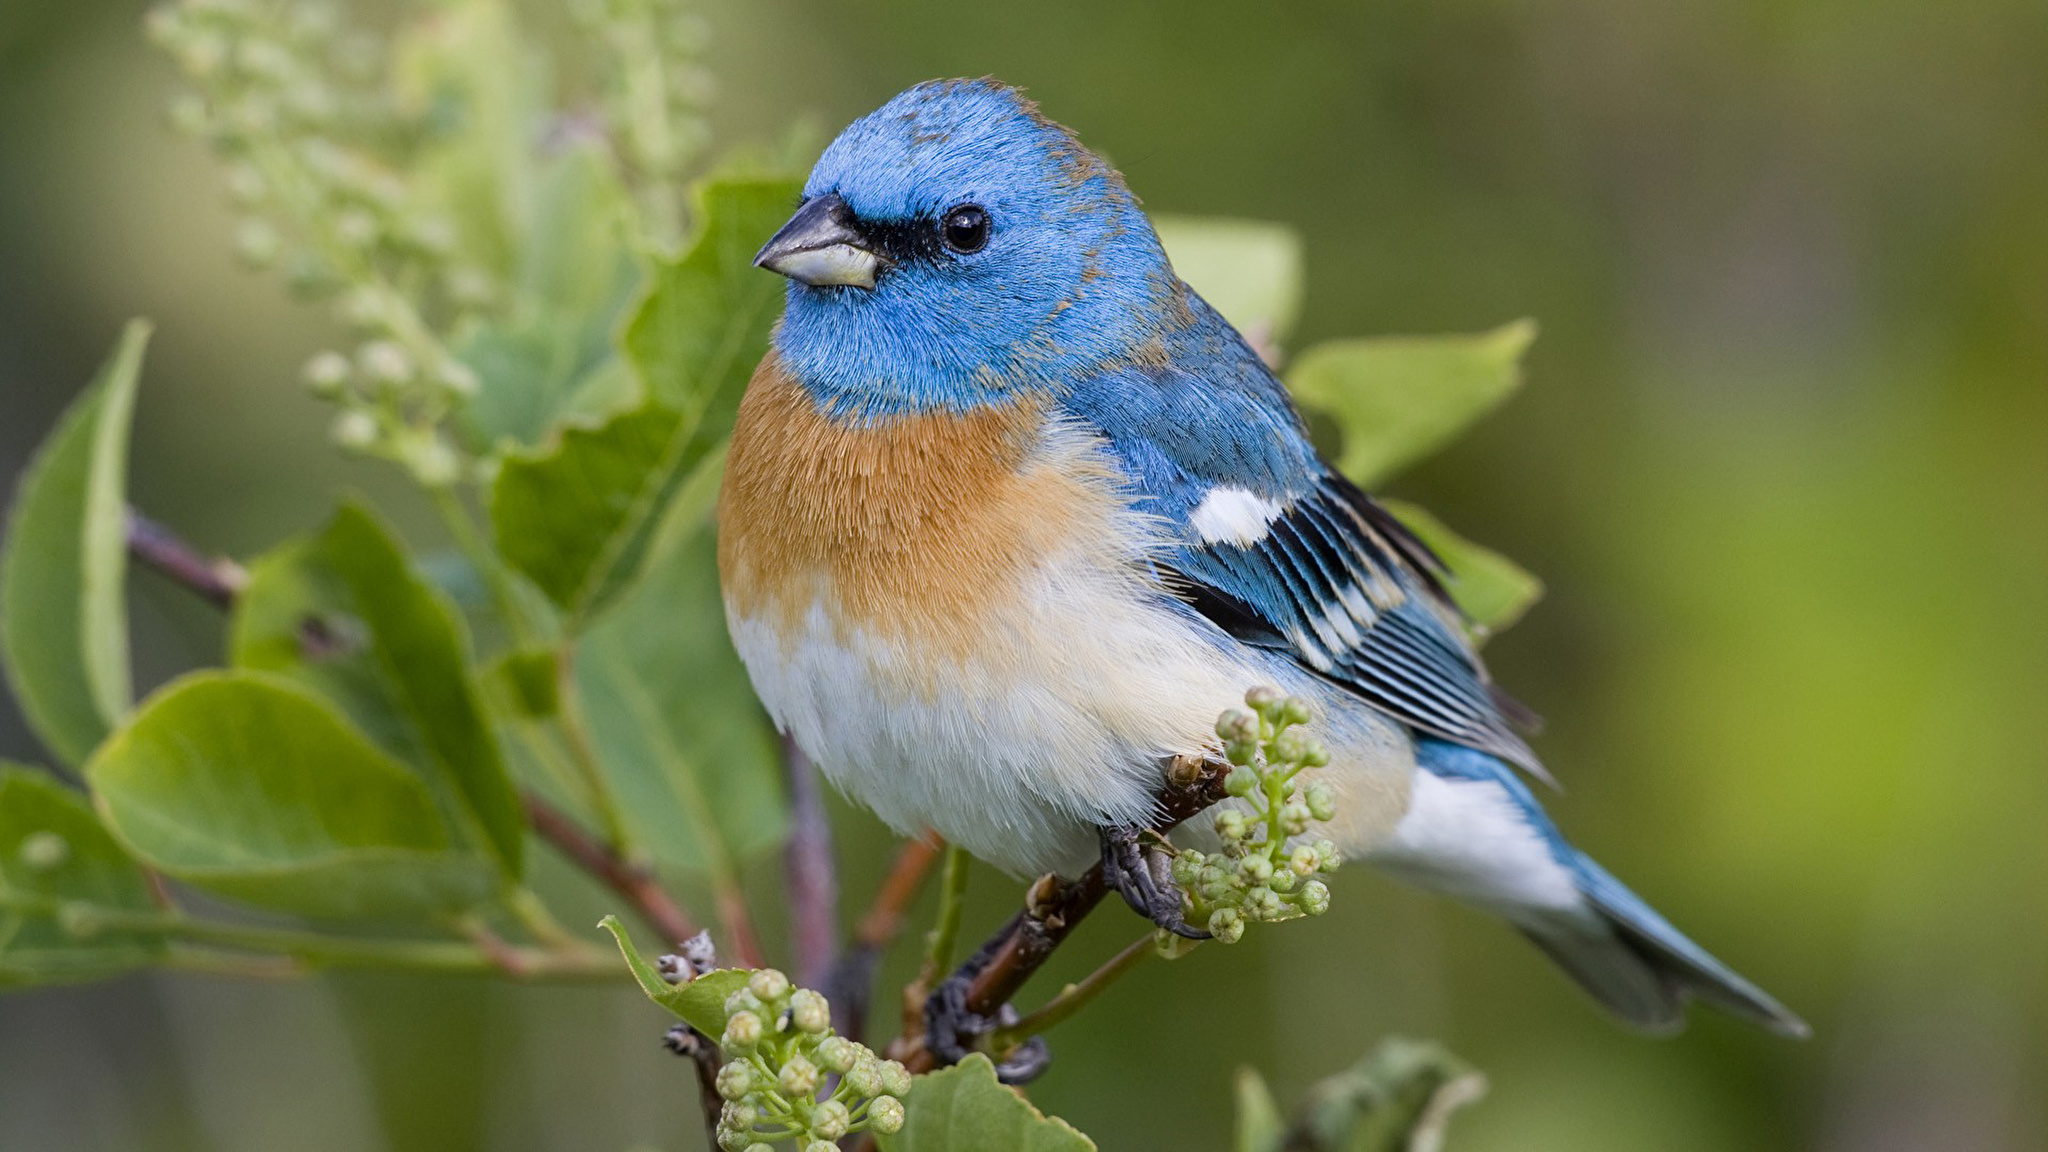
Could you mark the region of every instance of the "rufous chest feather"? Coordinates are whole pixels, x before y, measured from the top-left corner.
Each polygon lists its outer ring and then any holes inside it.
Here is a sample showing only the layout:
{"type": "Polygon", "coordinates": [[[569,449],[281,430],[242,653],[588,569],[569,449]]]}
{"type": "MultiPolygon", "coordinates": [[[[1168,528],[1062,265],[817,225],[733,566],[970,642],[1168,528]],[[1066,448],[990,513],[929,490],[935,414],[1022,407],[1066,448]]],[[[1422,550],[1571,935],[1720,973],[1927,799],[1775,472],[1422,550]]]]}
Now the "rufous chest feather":
{"type": "Polygon", "coordinates": [[[971,643],[979,628],[1030,572],[1098,527],[1113,512],[1109,481],[1042,453],[1047,417],[1042,403],[1028,398],[963,412],[936,411],[861,422],[834,420],[788,375],[771,352],[756,372],[739,409],[719,503],[719,557],[725,597],[732,612],[792,629],[815,606],[822,606],[836,625],[942,643],[971,643]]]}

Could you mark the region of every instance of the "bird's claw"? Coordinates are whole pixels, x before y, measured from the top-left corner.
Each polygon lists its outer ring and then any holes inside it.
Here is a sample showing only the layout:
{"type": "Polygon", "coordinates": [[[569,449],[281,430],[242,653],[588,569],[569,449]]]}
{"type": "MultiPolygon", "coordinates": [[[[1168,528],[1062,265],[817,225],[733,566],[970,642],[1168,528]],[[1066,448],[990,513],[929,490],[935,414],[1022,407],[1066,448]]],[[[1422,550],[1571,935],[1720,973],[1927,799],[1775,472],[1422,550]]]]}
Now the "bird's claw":
{"type": "MultiPolygon", "coordinates": [[[[976,1042],[1000,1028],[1015,1024],[1019,1018],[1013,1006],[1004,1004],[994,1019],[969,1010],[965,1001],[973,976],[966,973],[957,973],[941,982],[926,1001],[926,1048],[941,1064],[951,1066],[977,1050],[976,1042]]],[[[1032,1037],[1001,1056],[995,1067],[1000,1082],[1015,1085],[1030,1083],[1050,1067],[1050,1052],[1043,1037],[1032,1037]]]]}
{"type": "Polygon", "coordinates": [[[1102,865],[1105,878],[1133,910],[1162,929],[1187,939],[1200,940],[1212,938],[1209,932],[1189,925],[1183,917],[1183,894],[1171,875],[1172,852],[1157,838],[1130,827],[1109,827],[1101,829],[1102,865]]]}

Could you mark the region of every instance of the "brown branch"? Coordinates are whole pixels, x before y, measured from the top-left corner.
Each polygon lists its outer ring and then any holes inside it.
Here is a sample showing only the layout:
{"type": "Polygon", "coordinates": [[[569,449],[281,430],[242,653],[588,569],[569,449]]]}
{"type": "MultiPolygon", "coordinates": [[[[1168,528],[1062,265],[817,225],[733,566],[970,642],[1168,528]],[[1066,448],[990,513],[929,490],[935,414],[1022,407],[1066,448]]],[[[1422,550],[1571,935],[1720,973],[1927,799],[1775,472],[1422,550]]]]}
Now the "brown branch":
{"type": "Polygon", "coordinates": [[[865,1036],[867,1011],[872,998],[874,974],[881,956],[900,934],[909,909],[943,850],[944,842],[929,834],[901,845],[871,904],[831,972],[826,989],[835,1013],[834,1027],[842,1034],[856,1038],[865,1036]]]}
{"type": "MultiPolygon", "coordinates": [[[[1026,906],[957,973],[970,981],[965,1000],[966,1011],[993,1020],[1077,926],[1103,899],[1110,890],[1099,863],[1071,882],[1052,875],[1041,877],[1027,893],[1026,906]]],[[[1167,784],[1158,798],[1159,819],[1152,827],[1163,834],[1224,798],[1223,782],[1231,766],[1219,758],[1174,758],[1167,766],[1167,784]]],[[[892,1046],[891,1053],[915,1072],[930,1071],[938,1062],[924,1045],[922,1010],[913,1019],[907,1010],[905,1034],[892,1046]]]]}
{"type": "Polygon", "coordinates": [[[649,868],[627,860],[595,838],[569,817],[544,799],[530,792],[521,794],[529,822],[535,833],[558,850],[561,854],[628,902],[648,925],[675,946],[698,934],[698,927],[658,883],[649,868]]]}
{"type": "Polygon", "coordinates": [[[148,567],[223,609],[229,608],[248,582],[247,571],[231,559],[205,557],[164,526],[145,517],[131,507],[127,511],[127,547],[133,556],[148,567]]]}
{"type": "Polygon", "coordinates": [[[783,853],[792,928],[792,946],[799,985],[816,989],[833,971],[837,949],[839,896],[832,837],[818,776],[808,759],[792,740],[784,740],[784,765],[791,805],[792,828],[783,853]]]}

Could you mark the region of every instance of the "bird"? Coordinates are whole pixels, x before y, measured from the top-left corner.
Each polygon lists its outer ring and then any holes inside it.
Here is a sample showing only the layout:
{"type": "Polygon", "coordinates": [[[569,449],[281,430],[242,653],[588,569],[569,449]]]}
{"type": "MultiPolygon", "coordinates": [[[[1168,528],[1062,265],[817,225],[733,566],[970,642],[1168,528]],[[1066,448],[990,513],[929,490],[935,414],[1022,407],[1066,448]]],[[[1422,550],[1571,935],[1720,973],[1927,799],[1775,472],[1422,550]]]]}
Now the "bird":
{"type": "Polygon", "coordinates": [[[1507,920],[1625,1025],[1670,1033],[1696,998],[1788,1036],[1807,1034],[1800,1017],[1692,941],[1562,836],[1523,777],[1545,773],[1522,731],[1528,714],[1493,684],[1442,584],[1443,566],[1426,545],[1319,455],[1282,383],[1236,329],[1177,276],[1149,219],[1120,174],[1016,89],[991,79],[920,82],[848,126],[819,155],[792,218],[761,247],[754,263],[788,279],[783,311],[737,409],[718,504],[718,564],[730,637],[768,714],[835,786],[906,836],[930,830],[1003,871],[1074,876],[1098,859],[1135,910],[1180,933],[1178,890],[1160,891],[1132,847],[1155,813],[1165,762],[1215,751],[1217,716],[1258,684],[1310,701],[1337,811],[1311,833],[1399,880],[1470,903],[1507,920]]]}

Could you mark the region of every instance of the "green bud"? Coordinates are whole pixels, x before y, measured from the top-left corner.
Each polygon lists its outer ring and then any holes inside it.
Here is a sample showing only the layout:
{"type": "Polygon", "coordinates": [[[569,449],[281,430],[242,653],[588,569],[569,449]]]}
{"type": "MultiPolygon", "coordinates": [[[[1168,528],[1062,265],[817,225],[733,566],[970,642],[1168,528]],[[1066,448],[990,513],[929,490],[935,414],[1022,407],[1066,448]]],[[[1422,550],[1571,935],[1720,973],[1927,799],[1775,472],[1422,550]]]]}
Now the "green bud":
{"type": "Polygon", "coordinates": [[[733,1054],[745,1054],[758,1045],[763,1035],[764,1029],[760,1016],[749,1010],[733,1014],[728,1020],[719,1046],[733,1054]]]}
{"type": "Polygon", "coordinates": [[[1249,766],[1256,760],[1258,753],[1258,746],[1255,742],[1243,741],[1228,743],[1224,749],[1225,759],[1237,766],[1249,766]]]}
{"type": "Polygon", "coordinates": [[[1321,871],[1334,871],[1342,862],[1342,856],[1334,842],[1327,838],[1317,839],[1314,845],[1321,871]]]}
{"type": "Polygon", "coordinates": [[[390,340],[374,340],[365,343],[356,352],[357,363],[365,377],[376,382],[389,385],[402,385],[413,377],[414,363],[401,346],[390,340]]]}
{"type": "Polygon", "coordinates": [[[778,1071],[778,1081],[784,1093],[792,1097],[809,1098],[816,1092],[820,1077],[819,1068],[809,1059],[800,1053],[790,1057],[778,1071]]]}
{"type": "Polygon", "coordinates": [[[749,988],[743,986],[728,996],[724,1004],[724,1011],[729,1016],[741,1012],[763,1012],[764,1006],[749,988]]]}
{"type": "Polygon", "coordinates": [[[1320,853],[1313,847],[1308,845],[1297,845],[1290,854],[1288,860],[1288,869],[1295,876],[1305,878],[1313,875],[1321,869],[1320,853]]]}
{"type": "Polygon", "coordinates": [[[1336,810],[1336,801],[1334,789],[1327,782],[1317,781],[1308,786],[1304,794],[1304,800],[1313,818],[1319,821],[1328,821],[1334,818],[1336,810]]]}
{"type": "MultiPolygon", "coordinates": [[[[837,1145],[829,1140],[819,1140],[806,1143],[803,1147],[803,1152],[839,1152],[837,1145]]],[[[761,1146],[769,1152],[774,1151],[766,1145],[761,1146]]]]}
{"type": "Polygon", "coordinates": [[[1284,695],[1275,687],[1261,685],[1248,690],[1245,696],[1245,703],[1269,722],[1275,719],[1284,701],[1284,695]]]}
{"type": "Polygon", "coordinates": [[[1301,761],[1309,743],[1306,733],[1291,728],[1280,733],[1270,744],[1269,753],[1271,759],[1282,763],[1295,764],[1301,761]]]}
{"type": "Polygon", "coordinates": [[[1239,742],[1256,740],[1259,735],[1258,719],[1250,714],[1240,710],[1233,709],[1223,712],[1219,717],[1215,730],[1218,737],[1228,742],[1239,742]]]}
{"type": "Polygon", "coordinates": [[[1261,784],[1259,773],[1245,764],[1241,764],[1231,771],[1225,782],[1226,793],[1234,797],[1243,798],[1258,790],[1261,784]]]}
{"type": "Polygon", "coordinates": [[[834,1035],[823,1038],[816,1047],[814,1055],[819,1065],[827,1072],[845,1074],[858,1064],[860,1056],[859,1046],[843,1037],[834,1035]]]}
{"type": "Polygon", "coordinates": [[[718,1133],[718,1146],[726,1152],[747,1152],[755,1146],[751,1133],[744,1129],[735,1129],[721,1126],[718,1133]]]}
{"type": "Polygon", "coordinates": [[[751,973],[748,982],[748,988],[765,1004],[777,1003],[790,993],[790,982],[785,974],[774,968],[764,968],[751,973]]]}
{"type": "Polygon", "coordinates": [[[1304,766],[1312,768],[1319,768],[1327,766],[1330,761],[1329,752],[1318,740],[1310,739],[1301,761],[1304,766]]]}
{"type": "Polygon", "coordinates": [[[1297,835],[1307,830],[1311,821],[1311,814],[1308,806],[1298,801],[1291,801],[1281,808],[1280,819],[1282,828],[1288,835],[1297,835]]]}
{"type": "Polygon", "coordinates": [[[233,242],[237,257],[251,269],[265,269],[275,263],[282,248],[282,240],[275,228],[266,220],[251,217],[243,220],[237,225],[233,242]]]}
{"type": "Polygon", "coordinates": [[[825,1033],[831,1026],[830,1007],[825,997],[811,989],[797,989],[790,995],[790,1010],[792,1022],[799,1031],[815,1035],[825,1033]]]}
{"type": "Polygon", "coordinates": [[[450,446],[438,439],[428,439],[417,444],[407,453],[406,461],[416,480],[427,488],[443,488],[459,479],[462,461],[450,446]]]}
{"type": "Polygon", "coordinates": [[[873,1058],[872,1054],[863,1050],[852,1069],[846,1073],[845,1082],[857,1095],[868,1098],[883,1092],[881,1062],[873,1058]]]}
{"type": "Polygon", "coordinates": [[[465,399],[474,397],[481,391],[481,383],[476,373],[466,364],[459,360],[449,358],[442,361],[435,373],[435,382],[454,395],[465,399]]]}
{"type": "Polygon", "coordinates": [[[1290,893],[1301,883],[1301,877],[1289,868],[1284,868],[1275,871],[1267,882],[1267,886],[1280,893],[1290,893]]]}
{"type": "Polygon", "coordinates": [[[1300,697],[1289,696],[1282,703],[1280,709],[1280,721],[1290,725],[1307,724],[1312,718],[1312,711],[1308,701],[1300,697]]]}
{"type": "Polygon", "coordinates": [[[894,1134],[902,1129],[905,1118],[904,1107],[900,1100],[894,1096],[886,1095],[874,1098],[869,1106],[868,1121],[871,1128],[880,1134],[894,1134]]]}
{"type": "Polygon", "coordinates": [[[1200,853],[1192,851],[1182,851],[1175,854],[1171,863],[1171,874],[1174,882],[1184,888],[1192,887],[1199,882],[1199,878],[1204,865],[1204,858],[1200,853]]]}
{"type": "Polygon", "coordinates": [[[900,1097],[910,1092],[912,1078],[906,1067],[896,1060],[889,1060],[881,1063],[879,1067],[882,1089],[888,1095],[900,1097]]]}
{"type": "Polygon", "coordinates": [[[352,372],[352,368],[347,358],[336,351],[328,350],[319,353],[308,360],[302,369],[302,377],[310,391],[320,397],[330,399],[338,397],[342,392],[352,372]]]}
{"type": "Polygon", "coordinates": [[[1214,822],[1215,831],[1227,842],[1237,842],[1242,840],[1247,829],[1248,819],[1246,813],[1238,809],[1226,809],[1218,814],[1214,822]]]}
{"type": "Polygon", "coordinates": [[[1316,916],[1324,914],[1329,909],[1329,891],[1326,884],[1319,880],[1310,880],[1305,883],[1297,900],[1299,906],[1307,915],[1316,916]]]}
{"type": "Polygon", "coordinates": [[[1216,941],[1227,944],[1236,942],[1242,937],[1244,929],[1244,921],[1242,916],[1235,908],[1221,908],[1212,913],[1206,927],[1216,941]]]}
{"type": "Polygon", "coordinates": [[[1246,856],[1238,863],[1238,871],[1244,878],[1254,884],[1262,884],[1273,875],[1273,866],[1271,860],[1265,855],[1260,853],[1246,856]]]}
{"type": "Polygon", "coordinates": [[[721,1127],[743,1132],[755,1126],[759,1120],[759,1110],[755,1105],[742,1101],[729,1101],[722,1107],[719,1123],[721,1127]]]}
{"type": "Polygon", "coordinates": [[[338,446],[357,451],[365,450],[376,444],[380,437],[381,431],[377,421],[371,414],[358,410],[344,411],[335,419],[330,432],[331,437],[338,446]]]}
{"type": "Polygon", "coordinates": [[[752,1067],[743,1061],[731,1061],[720,1068],[716,1080],[717,1093],[725,1100],[734,1102],[742,1100],[754,1090],[754,1076],[752,1067]]]}
{"type": "MultiPolygon", "coordinates": [[[[844,1135],[851,1123],[851,1116],[846,1106],[838,1100],[826,1100],[813,1112],[810,1123],[811,1133],[827,1141],[833,1141],[844,1135]]],[[[826,1148],[836,1152],[832,1145],[827,1144],[826,1148]]]]}
{"type": "Polygon", "coordinates": [[[32,872],[47,872],[62,866],[70,854],[70,845],[60,834],[47,830],[40,830],[23,837],[16,850],[21,863],[32,872]]]}

